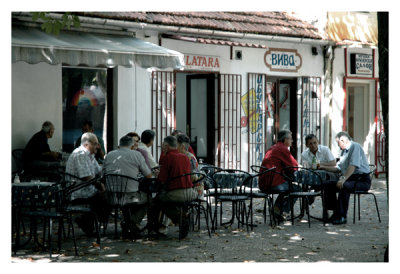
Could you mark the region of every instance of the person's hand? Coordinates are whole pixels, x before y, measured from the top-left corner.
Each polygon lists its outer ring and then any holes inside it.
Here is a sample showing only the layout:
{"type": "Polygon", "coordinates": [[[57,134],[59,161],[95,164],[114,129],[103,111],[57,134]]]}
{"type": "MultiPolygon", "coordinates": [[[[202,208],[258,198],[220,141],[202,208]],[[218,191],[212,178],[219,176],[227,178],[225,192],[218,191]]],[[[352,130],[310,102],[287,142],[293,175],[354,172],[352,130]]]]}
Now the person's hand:
{"type": "Polygon", "coordinates": [[[343,187],[345,180],[343,177],[341,180],[340,178],[336,185],[339,190],[341,190],[343,187]]]}
{"type": "Polygon", "coordinates": [[[57,159],[61,158],[61,154],[58,152],[53,151],[51,152],[50,153],[51,157],[55,160],[59,160],[57,159]]]}

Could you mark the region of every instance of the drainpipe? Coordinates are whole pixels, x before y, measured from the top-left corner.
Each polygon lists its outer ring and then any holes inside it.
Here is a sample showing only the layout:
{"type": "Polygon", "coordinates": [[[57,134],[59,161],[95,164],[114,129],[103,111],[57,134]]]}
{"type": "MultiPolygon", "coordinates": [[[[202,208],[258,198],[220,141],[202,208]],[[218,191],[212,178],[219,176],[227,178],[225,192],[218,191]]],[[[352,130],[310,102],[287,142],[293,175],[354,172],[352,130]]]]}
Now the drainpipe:
{"type": "MultiPolygon", "coordinates": [[[[323,40],[298,37],[291,37],[268,35],[264,35],[245,33],[240,33],[224,31],[200,29],[186,27],[170,26],[127,21],[123,20],[105,19],[79,16],[80,23],[83,24],[87,27],[91,26],[98,29],[100,24],[104,29],[109,27],[115,29],[115,27],[119,28],[125,31],[149,30],[150,31],[167,32],[196,35],[201,35],[218,38],[218,37],[242,39],[257,40],[261,40],[267,42],[278,42],[297,43],[317,45],[323,46],[332,44],[332,42],[328,40],[323,40]]],[[[25,21],[32,21],[30,13],[24,12],[13,14],[13,18],[25,21]]],[[[62,19],[62,14],[50,13],[49,16],[58,19],[62,19]]]]}

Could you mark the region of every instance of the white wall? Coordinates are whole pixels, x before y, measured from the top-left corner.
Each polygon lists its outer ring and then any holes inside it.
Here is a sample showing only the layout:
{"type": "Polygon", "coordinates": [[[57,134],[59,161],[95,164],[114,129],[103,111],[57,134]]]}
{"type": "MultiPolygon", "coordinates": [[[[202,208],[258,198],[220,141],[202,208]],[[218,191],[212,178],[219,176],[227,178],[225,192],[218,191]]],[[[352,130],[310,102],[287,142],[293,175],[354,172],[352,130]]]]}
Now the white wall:
{"type": "Polygon", "coordinates": [[[61,65],[56,66],[43,63],[32,65],[22,62],[12,64],[12,148],[24,148],[27,143],[34,133],[39,131],[44,121],[49,120],[55,125],[55,132],[53,138],[49,139],[49,144],[51,149],[57,150],[61,148],[62,142],[62,76],[61,65]]]}

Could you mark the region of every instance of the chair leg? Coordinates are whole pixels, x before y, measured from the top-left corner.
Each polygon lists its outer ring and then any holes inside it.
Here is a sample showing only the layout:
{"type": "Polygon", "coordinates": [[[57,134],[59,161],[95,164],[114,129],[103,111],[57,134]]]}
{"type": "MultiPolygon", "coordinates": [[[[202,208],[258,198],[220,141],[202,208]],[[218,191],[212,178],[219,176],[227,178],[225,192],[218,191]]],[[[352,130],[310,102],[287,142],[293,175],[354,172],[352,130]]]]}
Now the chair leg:
{"type": "Polygon", "coordinates": [[[355,220],[356,206],[356,202],[357,196],[354,192],[353,197],[353,224],[355,224],[355,220]]]}
{"type": "Polygon", "coordinates": [[[358,198],[358,219],[360,222],[360,194],[357,194],[358,198]]]}
{"type": "Polygon", "coordinates": [[[380,223],[381,221],[381,220],[379,211],[376,197],[374,193],[369,193],[372,195],[373,195],[375,203],[377,213],[379,221],[380,223]]]}

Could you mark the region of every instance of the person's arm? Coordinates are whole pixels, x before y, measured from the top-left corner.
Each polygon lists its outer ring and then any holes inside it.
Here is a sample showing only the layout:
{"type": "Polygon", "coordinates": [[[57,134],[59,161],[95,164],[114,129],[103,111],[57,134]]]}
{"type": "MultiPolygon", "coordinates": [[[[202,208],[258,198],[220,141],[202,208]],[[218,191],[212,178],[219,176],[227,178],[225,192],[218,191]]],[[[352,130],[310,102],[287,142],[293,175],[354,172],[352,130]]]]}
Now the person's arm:
{"type": "Polygon", "coordinates": [[[326,163],[321,163],[320,165],[320,169],[323,169],[325,167],[329,167],[327,168],[331,167],[335,167],[336,165],[336,160],[331,160],[333,161],[330,161],[326,163]]]}
{"type": "Polygon", "coordinates": [[[320,168],[318,169],[325,170],[331,172],[337,172],[341,171],[335,166],[337,165],[333,166],[325,165],[320,165],[320,168]]]}

